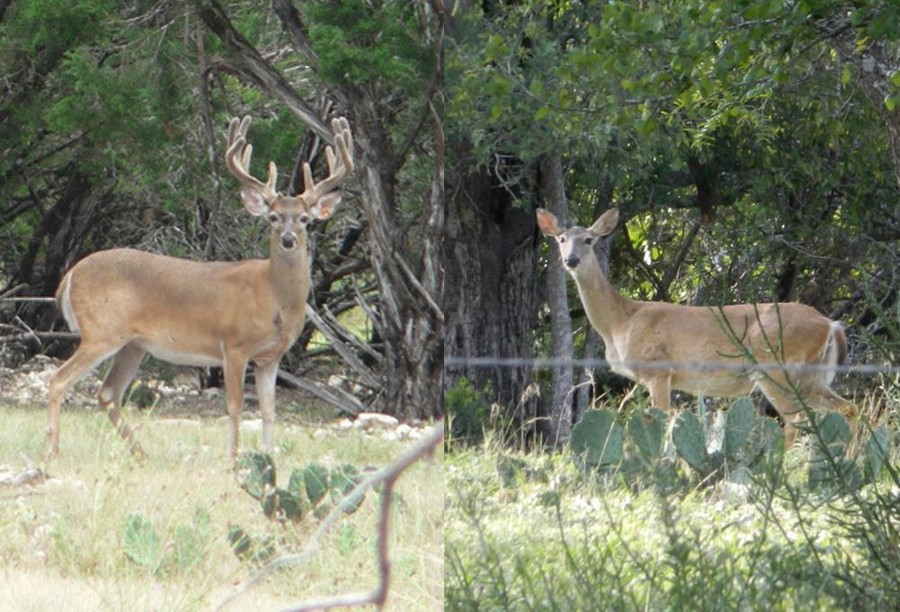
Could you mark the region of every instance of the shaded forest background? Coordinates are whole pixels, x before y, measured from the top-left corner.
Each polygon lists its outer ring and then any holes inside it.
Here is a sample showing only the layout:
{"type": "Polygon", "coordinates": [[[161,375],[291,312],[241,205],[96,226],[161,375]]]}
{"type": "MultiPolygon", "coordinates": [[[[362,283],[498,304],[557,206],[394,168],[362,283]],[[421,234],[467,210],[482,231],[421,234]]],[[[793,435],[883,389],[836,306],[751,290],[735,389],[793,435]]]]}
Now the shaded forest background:
{"type": "MultiPolygon", "coordinates": [[[[621,381],[598,371],[467,365],[465,358],[601,357],[603,344],[587,327],[577,298],[535,228],[533,208],[545,205],[567,222],[588,223],[609,206],[619,206],[627,223],[600,249],[615,284],[634,297],[700,304],[798,299],[847,324],[854,363],[893,363],[900,341],[897,243],[900,227],[900,6],[886,0],[708,0],[620,2],[366,2],[362,0],[144,2],[0,1],[0,295],[51,296],[64,270],[87,253],[111,246],[131,246],[199,259],[237,259],[265,254],[264,228],[239,211],[234,184],[221,165],[225,126],[231,116],[253,114],[254,163],[260,170],[270,158],[287,170],[282,190],[298,189],[300,161],[312,159],[319,169],[329,117],[347,114],[357,138],[358,172],[335,219],[313,228],[313,304],[340,355],[311,345],[311,324],[284,365],[303,377],[321,364],[338,365],[355,384],[358,398],[335,398],[407,416],[437,416],[446,398],[462,429],[477,431],[489,416],[561,440],[593,398],[621,381]]],[[[38,351],[63,356],[73,342],[34,332],[62,331],[61,322],[50,305],[6,301],[0,309],[3,358],[14,364],[38,351]]]]}
{"type": "MultiPolygon", "coordinates": [[[[312,228],[312,304],[317,314],[282,366],[301,377],[324,363],[325,369],[308,377],[306,386],[351,411],[370,407],[405,417],[429,418],[442,414],[441,234],[443,226],[442,61],[442,14],[429,3],[344,1],[194,2],[79,0],[0,1],[0,297],[52,296],[65,270],[88,253],[114,246],[130,246],[200,260],[233,260],[266,256],[265,228],[240,210],[236,183],[224,169],[225,133],[230,117],[252,114],[253,174],[261,175],[269,159],[282,167],[280,190],[293,194],[302,190],[302,161],[311,160],[318,176],[327,170],[323,154],[332,117],[346,115],[354,132],[358,168],[335,218],[312,228]],[[321,383],[336,367],[354,386],[352,395],[321,383]],[[331,341],[327,348],[310,345],[316,327],[331,341]]],[[[0,357],[12,367],[38,352],[65,357],[74,346],[52,304],[19,300],[0,305],[0,357]]]]}
{"type": "MultiPolygon", "coordinates": [[[[898,297],[900,211],[900,4],[885,1],[777,0],[770,2],[710,0],[619,2],[461,2],[455,4],[446,50],[448,152],[446,261],[446,398],[456,437],[477,436],[486,421],[492,428],[565,441],[572,425],[595,397],[624,382],[603,372],[565,367],[538,369],[527,360],[543,357],[602,358],[602,344],[586,321],[576,293],[535,228],[534,209],[543,205],[569,224],[589,225],[603,210],[618,205],[627,221],[597,252],[610,265],[612,282],[631,297],[705,305],[797,299],[848,325],[852,363],[894,364],[900,343],[900,303],[898,297]],[[483,363],[498,358],[520,359],[513,366],[483,363]]],[[[896,387],[896,380],[843,377],[853,396],[896,387]]]]}

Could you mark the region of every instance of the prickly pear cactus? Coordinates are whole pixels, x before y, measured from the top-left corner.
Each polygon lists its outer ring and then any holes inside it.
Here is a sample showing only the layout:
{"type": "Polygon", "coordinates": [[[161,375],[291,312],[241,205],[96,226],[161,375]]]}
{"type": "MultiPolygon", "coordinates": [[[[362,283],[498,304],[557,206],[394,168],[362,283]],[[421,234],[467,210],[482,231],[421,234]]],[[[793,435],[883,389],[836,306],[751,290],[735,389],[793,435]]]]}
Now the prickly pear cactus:
{"type": "Polygon", "coordinates": [[[153,527],[150,521],[139,514],[131,514],[126,518],[121,537],[122,548],[126,556],[134,563],[147,569],[155,571],[159,568],[163,558],[164,548],[162,540],[153,527]]]}
{"type": "Polygon", "coordinates": [[[616,421],[616,414],[609,410],[592,410],[585,413],[581,419],[572,429],[570,440],[570,449],[586,469],[594,469],[620,462],[623,456],[624,430],[616,421]]]}
{"type": "Polygon", "coordinates": [[[266,494],[261,501],[264,514],[268,518],[283,521],[288,520],[296,522],[301,520],[304,515],[304,505],[302,499],[297,495],[288,490],[275,487],[268,490],[266,494]]]}
{"type": "Polygon", "coordinates": [[[650,408],[646,410],[633,410],[628,421],[628,433],[644,459],[650,462],[655,462],[661,457],[664,447],[667,424],[667,414],[659,408],[650,408]]]}
{"type": "Polygon", "coordinates": [[[328,471],[324,466],[316,463],[310,463],[306,467],[292,471],[289,481],[288,490],[297,496],[305,496],[313,506],[318,504],[325,496],[328,491],[329,484],[328,471]]]}
{"type": "Polygon", "coordinates": [[[745,443],[745,458],[748,465],[755,468],[770,466],[780,462],[783,457],[784,443],[784,434],[779,424],[774,419],[757,417],[754,422],[749,435],[745,443]]]}
{"type": "Polygon", "coordinates": [[[241,456],[238,462],[237,471],[237,476],[240,486],[256,499],[262,500],[268,490],[275,487],[276,478],[275,465],[271,457],[263,453],[254,452],[241,456]]]}
{"type": "MultiPolygon", "coordinates": [[[[351,464],[344,464],[331,472],[330,477],[330,489],[332,501],[336,504],[342,501],[356,486],[363,478],[358,468],[351,464]]],[[[351,498],[346,500],[343,509],[345,513],[351,513],[356,511],[365,499],[365,493],[360,493],[351,498]]]]}
{"type": "Polygon", "coordinates": [[[872,431],[869,438],[866,442],[863,452],[863,472],[866,482],[874,482],[880,475],[888,455],[889,445],[889,435],[886,427],[883,425],[872,431]]]}
{"type": "Polygon", "coordinates": [[[809,426],[812,454],[809,465],[809,484],[811,488],[821,488],[855,490],[863,483],[862,470],[851,460],[846,457],[846,452],[851,436],[850,428],[843,416],[834,412],[813,415],[813,422],[809,426]]]}
{"type": "Polygon", "coordinates": [[[749,398],[743,397],[733,402],[726,413],[723,446],[723,452],[728,459],[739,460],[752,430],[756,414],[756,409],[749,398]]]}
{"type": "Polygon", "coordinates": [[[699,420],[695,414],[689,411],[683,411],[676,419],[672,434],[673,443],[677,452],[691,467],[705,475],[713,470],[712,457],[706,450],[706,438],[699,420]]]}

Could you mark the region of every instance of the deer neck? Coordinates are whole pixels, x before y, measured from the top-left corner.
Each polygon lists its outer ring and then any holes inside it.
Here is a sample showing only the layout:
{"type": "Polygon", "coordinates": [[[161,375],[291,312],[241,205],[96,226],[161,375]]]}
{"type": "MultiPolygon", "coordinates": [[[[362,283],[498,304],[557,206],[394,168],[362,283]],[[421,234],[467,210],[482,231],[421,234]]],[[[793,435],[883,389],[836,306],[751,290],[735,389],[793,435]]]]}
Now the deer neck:
{"type": "Polygon", "coordinates": [[[623,327],[631,313],[633,302],[617,293],[602,271],[596,257],[591,257],[581,262],[573,274],[582,302],[589,320],[608,346],[611,344],[615,330],[623,327]]]}
{"type": "Polygon", "coordinates": [[[298,233],[298,243],[292,250],[284,250],[279,243],[280,238],[276,235],[271,236],[270,242],[269,273],[274,296],[278,303],[281,314],[285,321],[293,325],[301,325],[305,314],[305,305],[308,295],[310,286],[309,263],[306,237],[305,233],[298,233]]]}

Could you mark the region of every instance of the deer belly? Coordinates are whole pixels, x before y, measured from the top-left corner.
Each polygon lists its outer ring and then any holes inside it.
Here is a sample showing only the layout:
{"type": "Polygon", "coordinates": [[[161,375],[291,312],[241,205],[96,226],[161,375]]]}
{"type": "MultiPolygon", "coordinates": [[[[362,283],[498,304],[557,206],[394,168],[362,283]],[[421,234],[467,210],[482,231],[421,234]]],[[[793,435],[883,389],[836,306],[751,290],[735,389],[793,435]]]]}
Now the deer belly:
{"type": "Polygon", "coordinates": [[[179,347],[171,345],[164,345],[145,340],[138,342],[139,346],[156,358],[173,364],[189,366],[206,367],[220,366],[224,363],[222,358],[203,352],[185,350],[179,347]]]}
{"type": "Polygon", "coordinates": [[[754,389],[754,384],[747,373],[730,370],[704,370],[674,370],[671,385],[673,389],[694,394],[701,394],[712,397],[732,397],[749,394],[754,389]]]}

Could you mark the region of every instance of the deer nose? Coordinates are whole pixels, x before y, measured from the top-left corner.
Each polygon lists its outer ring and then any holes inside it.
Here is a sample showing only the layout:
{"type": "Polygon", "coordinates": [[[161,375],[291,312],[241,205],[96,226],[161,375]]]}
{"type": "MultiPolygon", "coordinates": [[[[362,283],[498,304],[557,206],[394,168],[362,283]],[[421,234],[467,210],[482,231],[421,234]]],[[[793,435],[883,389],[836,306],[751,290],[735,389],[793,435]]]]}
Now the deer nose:
{"type": "Polygon", "coordinates": [[[572,254],[565,258],[565,264],[569,269],[573,269],[577,267],[580,262],[580,258],[576,255],[572,254]]]}
{"type": "Polygon", "coordinates": [[[297,245],[298,240],[296,236],[292,233],[285,233],[281,235],[281,243],[284,249],[289,250],[294,249],[297,245]]]}

